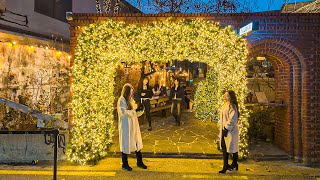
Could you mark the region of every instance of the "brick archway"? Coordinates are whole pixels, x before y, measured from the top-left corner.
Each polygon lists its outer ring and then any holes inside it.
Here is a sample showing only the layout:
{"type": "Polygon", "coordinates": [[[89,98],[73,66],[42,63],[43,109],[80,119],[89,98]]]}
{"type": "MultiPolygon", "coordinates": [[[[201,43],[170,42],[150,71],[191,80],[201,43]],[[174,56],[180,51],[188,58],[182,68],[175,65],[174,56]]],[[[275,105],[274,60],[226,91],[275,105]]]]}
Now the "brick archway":
{"type": "Polygon", "coordinates": [[[290,42],[283,39],[268,38],[264,38],[250,43],[250,53],[249,57],[252,57],[260,55],[268,56],[275,70],[276,87],[275,94],[276,103],[280,103],[283,101],[287,106],[285,111],[277,109],[275,117],[276,122],[275,127],[275,143],[296,159],[299,160],[307,155],[304,154],[307,141],[305,141],[307,131],[305,129],[305,123],[302,118],[305,117],[305,106],[301,105],[307,101],[304,97],[303,89],[305,85],[305,80],[304,73],[306,69],[305,59],[299,49],[290,42]]]}

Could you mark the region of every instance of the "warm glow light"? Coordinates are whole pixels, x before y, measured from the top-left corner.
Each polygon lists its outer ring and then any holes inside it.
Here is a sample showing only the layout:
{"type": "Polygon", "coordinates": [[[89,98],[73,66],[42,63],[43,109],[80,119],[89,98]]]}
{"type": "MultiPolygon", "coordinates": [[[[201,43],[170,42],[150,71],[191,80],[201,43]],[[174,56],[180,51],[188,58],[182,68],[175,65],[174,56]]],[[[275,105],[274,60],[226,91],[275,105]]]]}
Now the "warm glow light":
{"type": "Polygon", "coordinates": [[[263,61],[266,60],[266,57],[257,57],[255,58],[259,61],[263,61]]]}
{"type": "Polygon", "coordinates": [[[55,54],[57,57],[61,56],[62,52],[60,51],[56,51],[55,54]]]}
{"type": "Polygon", "coordinates": [[[46,45],[45,49],[48,50],[49,49],[46,45]]]}
{"type": "Polygon", "coordinates": [[[74,64],[72,68],[73,80],[72,86],[73,94],[71,105],[72,111],[72,133],[66,155],[70,161],[85,164],[89,162],[96,162],[105,156],[114,136],[115,127],[113,114],[115,101],[114,92],[115,83],[114,79],[116,68],[123,61],[122,65],[140,63],[145,60],[155,63],[166,63],[172,60],[176,60],[206,63],[210,68],[207,74],[207,78],[199,83],[194,100],[197,118],[205,121],[218,120],[220,109],[223,103],[223,89],[233,89],[237,95],[241,115],[239,121],[239,157],[245,157],[248,153],[248,145],[247,132],[249,124],[247,120],[249,113],[244,104],[245,97],[249,91],[247,86],[246,69],[248,51],[245,39],[239,36],[231,26],[223,27],[214,22],[201,20],[183,21],[173,21],[169,20],[140,25],[134,24],[127,24],[110,20],[89,25],[82,28],[82,34],[78,37],[78,41],[74,56],[74,64]]]}
{"type": "Polygon", "coordinates": [[[35,46],[30,46],[31,49],[35,48],[33,47],[35,46]]]}
{"type": "Polygon", "coordinates": [[[72,56],[70,55],[68,55],[68,59],[70,60],[72,56]]]}
{"type": "Polygon", "coordinates": [[[15,41],[13,41],[12,44],[15,45],[18,43],[15,41]]]}

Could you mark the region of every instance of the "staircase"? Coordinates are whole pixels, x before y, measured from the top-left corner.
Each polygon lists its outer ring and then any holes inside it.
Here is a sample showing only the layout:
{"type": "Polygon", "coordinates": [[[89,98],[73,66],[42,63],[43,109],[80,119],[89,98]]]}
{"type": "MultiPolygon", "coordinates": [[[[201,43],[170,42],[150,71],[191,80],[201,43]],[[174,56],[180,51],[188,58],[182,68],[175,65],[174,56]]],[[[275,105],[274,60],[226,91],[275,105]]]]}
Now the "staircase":
{"type": "Polygon", "coordinates": [[[22,104],[17,103],[13,101],[0,97],[0,104],[3,104],[11,108],[21,112],[29,114],[33,117],[37,118],[37,127],[40,128],[44,128],[46,124],[51,123],[53,123],[52,124],[54,128],[58,128],[69,129],[69,123],[58,119],[46,114],[44,114],[36,110],[34,110],[27,106],[22,104]]]}

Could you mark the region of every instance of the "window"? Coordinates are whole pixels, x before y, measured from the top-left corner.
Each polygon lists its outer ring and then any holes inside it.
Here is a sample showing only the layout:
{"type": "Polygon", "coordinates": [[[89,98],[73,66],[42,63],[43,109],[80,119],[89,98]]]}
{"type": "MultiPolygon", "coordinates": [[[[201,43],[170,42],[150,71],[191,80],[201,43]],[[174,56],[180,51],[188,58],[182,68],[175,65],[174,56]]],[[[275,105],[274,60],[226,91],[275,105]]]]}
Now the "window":
{"type": "Polygon", "coordinates": [[[65,17],[65,13],[69,11],[72,11],[72,0],[35,0],[34,11],[41,14],[54,18],[61,21],[67,22],[66,18],[65,17]]]}

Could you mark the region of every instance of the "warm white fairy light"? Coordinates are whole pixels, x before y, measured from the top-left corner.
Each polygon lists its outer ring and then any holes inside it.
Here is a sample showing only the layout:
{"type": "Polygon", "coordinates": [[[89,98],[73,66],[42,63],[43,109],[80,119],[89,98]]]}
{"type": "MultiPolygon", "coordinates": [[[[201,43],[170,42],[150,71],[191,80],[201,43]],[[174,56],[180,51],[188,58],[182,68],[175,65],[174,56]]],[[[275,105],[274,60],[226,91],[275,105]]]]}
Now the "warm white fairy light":
{"type": "Polygon", "coordinates": [[[248,51],[245,40],[237,35],[231,27],[222,27],[217,23],[210,21],[196,20],[175,22],[169,20],[147,24],[131,24],[127,25],[123,22],[117,22],[110,20],[93,24],[82,28],[82,33],[78,38],[78,44],[75,51],[74,60],[74,65],[72,69],[73,79],[73,95],[71,104],[73,112],[72,137],[67,152],[69,160],[83,164],[92,161],[96,162],[107,154],[108,145],[112,142],[113,133],[115,128],[113,115],[114,107],[114,84],[115,68],[123,62],[130,64],[138,63],[147,59],[152,62],[165,63],[173,59],[182,60],[199,61],[208,64],[211,68],[208,74],[210,77],[200,85],[194,104],[202,103],[202,109],[197,106],[197,116],[204,118],[209,116],[216,117],[211,112],[217,113],[222,103],[222,92],[223,88],[232,89],[238,94],[241,117],[239,122],[240,130],[240,156],[245,157],[247,153],[247,145],[248,112],[244,106],[244,100],[248,90],[246,84],[246,73],[245,69],[248,51]],[[210,93],[207,88],[214,91],[210,93]]]}

